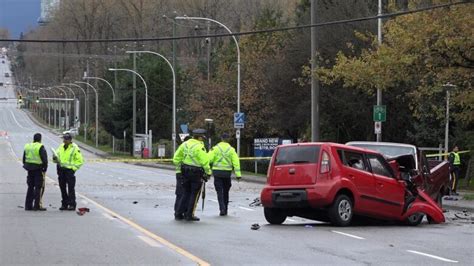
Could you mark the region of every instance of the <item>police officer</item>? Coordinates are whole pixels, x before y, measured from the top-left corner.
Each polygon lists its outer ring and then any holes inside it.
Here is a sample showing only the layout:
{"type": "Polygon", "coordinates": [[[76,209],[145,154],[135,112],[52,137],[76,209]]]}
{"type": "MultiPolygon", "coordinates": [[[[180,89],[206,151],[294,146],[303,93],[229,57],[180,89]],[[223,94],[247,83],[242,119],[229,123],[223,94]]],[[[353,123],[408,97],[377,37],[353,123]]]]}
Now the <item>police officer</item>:
{"type": "Polygon", "coordinates": [[[76,180],[75,173],[83,164],[83,158],[79,148],[75,143],[72,143],[72,137],[69,133],[63,134],[63,144],[60,145],[56,151],[57,155],[52,158],[57,164],[57,169],[59,186],[61,191],[62,201],[61,207],[58,209],[63,210],[75,210],[76,206],[75,187],[76,180]]]}
{"type": "Polygon", "coordinates": [[[184,194],[179,203],[177,216],[175,216],[175,219],[180,220],[184,218],[188,221],[199,221],[200,219],[194,215],[195,210],[201,191],[203,178],[205,182],[211,174],[211,169],[210,169],[208,156],[203,143],[206,131],[203,129],[196,129],[192,131],[193,138],[181,144],[175,153],[173,160],[175,166],[181,165],[183,181],[184,194]],[[184,212],[184,216],[180,215],[184,212]]]}
{"type": "Polygon", "coordinates": [[[221,136],[221,142],[214,146],[209,153],[209,159],[212,166],[212,171],[214,178],[214,184],[217,194],[220,211],[220,216],[227,216],[229,197],[229,191],[231,187],[231,174],[233,170],[237,180],[241,179],[240,163],[239,158],[234,148],[228,143],[231,136],[227,133],[223,133],[221,136]]]}
{"type": "Polygon", "coordinates": [[[42,197],[44,192],[45,180],[45,172],[47,171],[48,163],[46,150],[41,142],[42,137],[40,133],[36,133],[33,138],[33,142],[26,144],[24,148],[23,161],[23,168],[28,171],[27,180],[28,189],[27,191],[25,203],[25,210],[29,211],[31,210],[46,211],[47,209],[42,206],[42,197]]]}
{"type": "MultiPolygon", "coordinates": [[[[176,166],[176,186],[175,193],[176,197],[174,206],[175,218],[176,219],[181,221],[184,217],[184,213],[185,212],[181,213],[178,211],[179,205],[179,203],[184,194],[183,179],[181,171],[181,164],[177,165],[176,166]]],[[[190,136],[186,136],[183,143],[190,139],[191,138],[190,136]]]]}
{"type": "Polygon", "coordinates": [[[457,191],[457,187],[459,180],[460,173],[461,161],[460,156],[458,152],[459,150],[458,146],[455,145],[452,152],[449,155],[449,160],[451,173],[452,181],[451,194],[454,195],[458,195],[457,191]]]}

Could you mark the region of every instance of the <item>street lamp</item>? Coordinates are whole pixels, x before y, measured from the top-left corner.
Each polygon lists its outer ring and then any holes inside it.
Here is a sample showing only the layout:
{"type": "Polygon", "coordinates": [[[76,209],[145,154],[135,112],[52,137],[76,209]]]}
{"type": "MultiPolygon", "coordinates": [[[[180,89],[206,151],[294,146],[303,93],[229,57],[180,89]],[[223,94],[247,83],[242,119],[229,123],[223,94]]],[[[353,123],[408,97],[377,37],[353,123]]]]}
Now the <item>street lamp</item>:
{"type": "Polygon", "coordinates": [[[447,89],[446,90],[446,114],[445,133],[445,158],[446,160],[448,155],[449,150],[448,143],[449,145],[448,139],[449,141],[449,107],[450,89],[457,87],[457,86],[452,84],[448,82],[449,83],[443,84],[443,88],[447,89]]]}
{"type": "MultiPolygon", "coordinates": [[[[92,79],[93,80],[100,80],[106,83],[110,88],[112,92],[113,100],[114,105],[115,103],[115,98],[116,100],[114,88],[112,86],[108,81],[102,78],[98,77],[90,77],[84,76],[83,79],[86,80],[92,79]]],[[[113,134],[112,136],[112,151],[114,154],[115,150],[115,138],[113,134]]]]}
{"type": "MultiPolygon", "coordinates": [[[[222,23],[213,19],[201,17],[192,17],[182,16],[178,16],[174,18],[176,19],[185,20],[201,20],[213,22],[223,27],[224,28],[231,34],[236,46],[237,52],[237,71],[238,75],[237,80],[237,113],[240,113],[240,50],[238,42],[232,31],[226,26],[222,23]]],[[[237,154],[240,155],[240,129],[237,129],[236,135],[237,143],[237,154]]]]}
{"type": "Polygon", "coordinates": [[[86,93],[84,89],[80,86],[76,84],[72,83],[62,83],[62,85],[69,86],[73,86],[80,89],[84,94],[84,119],[83,117],[84,123],[84,141],[86,141],[87,137],[87,100],[88,98],[86,93]]]}
{"type": "Polygon", "coordinates": [[[96,127],[95,134],[96,132],[95,143],[97,148],[98,146],[98,129],[99,125],[98,120],[98,94],[96,88],[90,84],[86,82],[76,81],[75,82],[75,83],[80,84],[84,84],[90,87],[94,90],[95,94],[95,101],[96,109],[95,107],[96,119],[96,127]]]}
{"type": "Polygon", "coordinates": [[[211,135],[212,123],[213,125],[213,119],[207,118],[206,117],[205,122],[207,127],[208,141],[208,146],[209,144],[208,150],[210,150],[212,146],[211,135]]]}
{"type": "Polygon", "coordinates": [[[153,54],[158,56],[165,60],[171,69],[173,77],[173,94],[172,99],[173,97],[172,104],[172,133],[173,151],[173,155],[176,150],[176,78],[175,71],[172,65],[168,59],[162,55],[158,53],[150,51],[126,51],[126,53],[138,54],[143,53],[153,54]]]}
{"type": "MultiPolygon", "coordinates": [[[[144,84],[145,90],[145,100],[146,98],[145,107],[145,135],[148,136],[148,90],[147,85],[145,81],[141,75],[137,72],[133,70],[129,69],[120,69],[110,68],[107,70],[112,71],[125,71],[130,72],[136,75],[141,79],[144,84]]],[[[149,145],[148,142],[147,140],[147,145],[149,145]]],[[[150,148],[150,146],[147,147],[150,148]]]]}

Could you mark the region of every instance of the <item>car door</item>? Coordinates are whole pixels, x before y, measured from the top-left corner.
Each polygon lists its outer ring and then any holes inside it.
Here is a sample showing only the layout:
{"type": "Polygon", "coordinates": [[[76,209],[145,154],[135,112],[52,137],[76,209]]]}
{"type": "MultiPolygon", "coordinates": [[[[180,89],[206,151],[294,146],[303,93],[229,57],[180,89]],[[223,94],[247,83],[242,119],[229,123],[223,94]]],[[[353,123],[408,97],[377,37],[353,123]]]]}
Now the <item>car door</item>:
{"type": "Polygon", "coordinates": [[[373,198],[377,205],[377,215],[387,218],[398,218],[402,215],[405,196],[405,185],[403,181],[396,179],[389,165],[383,157],[383,156],[375,154],[367,154],[367,158],[373,174],[375,182],[375,198],[373,198]]]}
{"type": "Polygon", "coordinates": [[[376,202],[372,201],[371,198],[375,197],[375,185],[374,178],[366,161],[362,152],[343,150],[338,150],[338,154],[343,164],[342,171],[342,175],[352,182],[356,188],[355,210],[360,213],[373,214],[376,207],[376,202]]]}

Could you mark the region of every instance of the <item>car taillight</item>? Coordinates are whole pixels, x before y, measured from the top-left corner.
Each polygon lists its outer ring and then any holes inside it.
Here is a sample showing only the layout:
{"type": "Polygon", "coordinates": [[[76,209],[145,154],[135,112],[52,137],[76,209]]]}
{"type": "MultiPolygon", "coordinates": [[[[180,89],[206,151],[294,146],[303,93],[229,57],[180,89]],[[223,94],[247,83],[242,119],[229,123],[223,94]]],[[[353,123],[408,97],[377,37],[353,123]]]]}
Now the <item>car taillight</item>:
{"type": "Polygon", "coordinates": [[[327,152],[323,151],[322,156],[321,164],[320,169],[320,173],[328,173],[330,170],[330,161],[329,156],[327,152]]]}

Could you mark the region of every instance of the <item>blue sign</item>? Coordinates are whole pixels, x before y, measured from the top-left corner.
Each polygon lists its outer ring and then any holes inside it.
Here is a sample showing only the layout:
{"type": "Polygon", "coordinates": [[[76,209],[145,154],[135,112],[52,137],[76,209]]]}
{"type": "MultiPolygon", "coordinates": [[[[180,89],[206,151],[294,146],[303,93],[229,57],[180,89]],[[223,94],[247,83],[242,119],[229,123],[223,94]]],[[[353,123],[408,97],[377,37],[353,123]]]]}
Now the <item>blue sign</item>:
{"type": "Polygon", "coordinates": [[[187,134],[188,134],[188,125],[186,124],[181,124],[180,126],[182,133],[187,134]]]}
{"type": "Polygon", "coordinates": [[[245,120],[245,114],[243,113],[234,113],[234,128],[241,129],[239,128],[244,128],[245,120]]]}
{"type": "Polygon", "coordinates": [[[279,144],[279,138],[257,138],[259,139],[254,139],[254,156],[257,157],[270,157],[272,156],[275,149],[279,144]]]}

